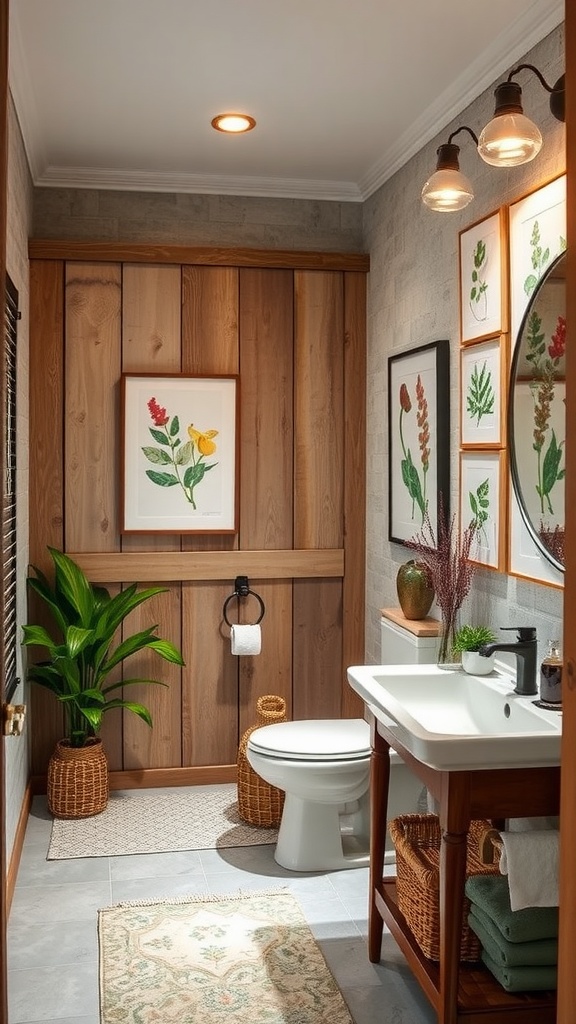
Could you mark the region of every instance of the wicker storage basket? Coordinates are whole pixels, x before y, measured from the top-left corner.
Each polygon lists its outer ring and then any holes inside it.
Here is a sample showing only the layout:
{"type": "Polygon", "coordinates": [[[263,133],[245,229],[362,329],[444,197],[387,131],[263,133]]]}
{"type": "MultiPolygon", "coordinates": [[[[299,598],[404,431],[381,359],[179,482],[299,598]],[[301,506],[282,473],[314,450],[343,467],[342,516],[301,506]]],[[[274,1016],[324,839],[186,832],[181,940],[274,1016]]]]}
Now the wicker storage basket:
{"type": "MultiPolygon", "coordinates": [[[[424,955],[431,960],[439,960],[440,945],[439,924],[439,869],[441,834],[438,816],[431,814],[422,815],[410,814],[395,818],[389,822],[390,834],[396,848],[397,888],[397,899],[398,905],[424,955]]],[[[490,827],[488,821],[472,821],[468,837],[466,876],[481,874],[499,874],[498,864],[486,864],[480,859],[479,844],[486,829],[490,827]]],[[[464,896],[460,960],[465,961],[475,961],[480,959],[481,944],[468,925],[467,920],[471,902],[464,896]]]]}
{"type": "Polygon", "coordinates": [[[108,767],[101,738],[90,738],[82,748],[71,747],[68,740],[62,740],[57,743],[48,766],[47,793],[49,809],[54,816],[60,818],[72,819],[88,817],[102,812],[107,805],[109,792],[108,767]]]}
{"type": "Polygon", "coordinates": [[[256,707],[259,720],[243,734],[239,746],[237,764],[238,773],[237,781],[239,816],[248,823],[264,827],[277,827],[281,819],[284,801],[284,792],[272,786],[260,777],[249,764],[246,754],[246,749],[249,737],[254,730],[263,726],[286,721],[286,702],[281,696],[267,695],[258,698],[256,707]]]}

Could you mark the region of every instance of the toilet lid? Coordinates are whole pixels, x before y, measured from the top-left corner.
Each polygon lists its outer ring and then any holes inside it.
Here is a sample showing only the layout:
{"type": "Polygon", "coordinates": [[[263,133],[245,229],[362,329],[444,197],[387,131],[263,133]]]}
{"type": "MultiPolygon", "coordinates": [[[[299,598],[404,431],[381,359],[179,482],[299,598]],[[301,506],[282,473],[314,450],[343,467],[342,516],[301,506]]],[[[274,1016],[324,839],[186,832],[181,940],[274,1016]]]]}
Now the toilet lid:
{"type": "Polygon", "coordinates": [[[249,737],[248,746],[255,750],[269,756],[286,757],[305,760],[350,760],[370,756],[370,730],[368,724],[361,719],[349,720],[312,720],[284,722],[258,728],[249,737]]]}

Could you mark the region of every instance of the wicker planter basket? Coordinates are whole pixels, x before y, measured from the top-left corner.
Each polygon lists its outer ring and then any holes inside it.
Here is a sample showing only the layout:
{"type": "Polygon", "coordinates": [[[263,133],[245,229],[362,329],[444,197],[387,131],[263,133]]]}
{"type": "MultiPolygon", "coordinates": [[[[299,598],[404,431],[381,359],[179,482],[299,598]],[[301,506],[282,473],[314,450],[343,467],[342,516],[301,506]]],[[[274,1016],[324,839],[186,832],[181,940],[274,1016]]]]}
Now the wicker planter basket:
{"type": "Polygon", "coordinates": [[[49,810],[55,817],[71,819],[88,817],[102,812],[107,805],[109,792],[108,767],[101,738],[90,738],[82,748],[71,747],[68,740],[62,740],[57,743],[48,767],[47,793],[49,810]]]}
{"type": "MultiPolygon", "coordinates": [[[[439,960],[440,946],[439,923],[439,869],[441,834],[438,816],[430,814],[422,815],[414,814],[397,817],[389,822],[389,830],[396,849],[397,877],[396,881],[398,906],[425,956],[432,960],[439,960]]],[[[486,821],[472,821],[468,835],[466,877],[478,874],[499,874],[498,864],[486,864],[481,860],[480,848],[482,838],[490,824],[486,821]]],[[[480,960],[481,943],[466,923],[471,902],[464,896],[460,960],[473,962],[480,960]]]]}
{"type": "Polygon", "coordinates": [[[286,721],[286,702],[282,697],[271,695],[258,697],[257,706],[258,722],[248,729],[241,738],[238,752],[237,765],[238,773],[237,777],[238,805],[240,817],[248,823],[264,827],[276,827],[280,824],[284,802],[284,792],[272,786],[260,777],[249,764],[246,754],[246,749],[249,737],[254,730],[263,726],[286,721]]]}

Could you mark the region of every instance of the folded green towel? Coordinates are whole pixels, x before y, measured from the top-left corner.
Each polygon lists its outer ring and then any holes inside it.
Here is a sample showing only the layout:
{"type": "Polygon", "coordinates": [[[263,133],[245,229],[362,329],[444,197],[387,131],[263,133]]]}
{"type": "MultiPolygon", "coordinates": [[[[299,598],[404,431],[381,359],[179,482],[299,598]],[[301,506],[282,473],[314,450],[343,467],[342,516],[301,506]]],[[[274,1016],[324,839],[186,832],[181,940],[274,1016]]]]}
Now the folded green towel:
{"type": "Polygon", "coordinates": [[[510,992],[533,991],[546,991],[555,990],[557,986],[557,966],[520,966],[508,967],[494,962],[486,952],[482,950],[482,960],[486,966],[503,988],[510,992]]]}
{"type": "Polygon", "coordinates": [[[499,929],[506,940],[510,942],[522,942],[548,938],[558,938],[558,907],[528,908],[517,911],[511,911],[508,881],[507,877],[499,875],[473,875],[466,880],[465,891],[468,898],[485,912],[499,929]]]}
{"type": "Polygon", "coordinates": [[[532,965],[543,966],[556,965],[558,957],[558,939],[551,938],[522,942],[511,943],[506,940],[493,922],[476,904],[472,904],[468,920],[469,925],[480,940],[482,945],[493,961],[504,966],[528,966],[532,965]]]}

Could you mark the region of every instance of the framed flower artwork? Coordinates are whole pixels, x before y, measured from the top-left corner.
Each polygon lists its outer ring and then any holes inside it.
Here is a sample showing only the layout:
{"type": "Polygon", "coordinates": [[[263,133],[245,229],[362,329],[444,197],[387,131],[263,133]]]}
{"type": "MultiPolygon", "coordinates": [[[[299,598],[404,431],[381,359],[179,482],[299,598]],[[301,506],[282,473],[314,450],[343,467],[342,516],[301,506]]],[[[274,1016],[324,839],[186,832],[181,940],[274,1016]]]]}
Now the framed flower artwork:
{"type": "Polygon", "coordinates": [[[507,330],[507,266],[506,221],[504,209],[500,209],[489,216],[460,232],[459,239],[460,341],[464,344],[501,334],[507,330]]]}
{"type": "Polygon", "coordinates": [[[461,532],[473,522],[476,528],[470,552],[470,560],[486,567],[498,570],[504,569],[506,544],[506,455],[504,451],[493,452],[462,452],[460,456],[460,510],[461,532]]]}
{"type": "Polygon", "coordinates": [[[437,530],[439,497],[443,495],[444,509],[448,513],[449,487],[449,342],[443,339],[388,357],[389,488],[389,539],[402,544],[420,532],[427,513],[435,535],[437,530]]]}
{"type": "Polygon", "coordinates": [[[460,401],[461,423],[461,447],[469,449],[501,448],[505,446],[507,365],[506,351],[501,337],[464,347],[460,350],[460,401]]]}
{"type": "Polygon", "coordinates": [[[236,376],[201,377],[193,375],[123,374],[121,380],[122,484],[122,533],[235,533],[237,528],[237,495],[238,407],[237,398],[238,382],[236,376]]]}

